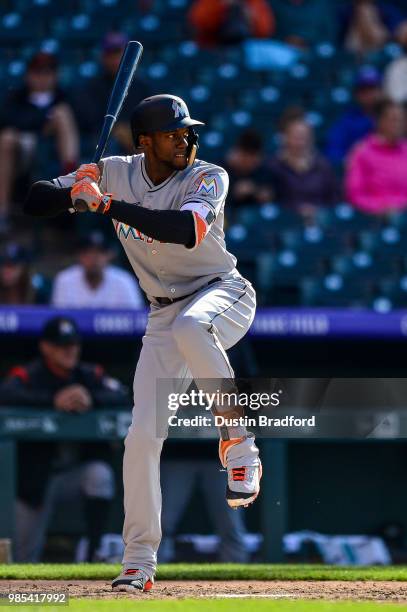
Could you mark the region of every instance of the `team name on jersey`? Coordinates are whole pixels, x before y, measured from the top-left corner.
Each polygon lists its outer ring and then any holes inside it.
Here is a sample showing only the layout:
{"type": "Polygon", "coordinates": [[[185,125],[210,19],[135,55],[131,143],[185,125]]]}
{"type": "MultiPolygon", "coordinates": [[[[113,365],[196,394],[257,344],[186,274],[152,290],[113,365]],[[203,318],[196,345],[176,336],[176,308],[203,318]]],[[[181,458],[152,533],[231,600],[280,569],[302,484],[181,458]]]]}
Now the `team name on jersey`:
{"type": "Polygon", "coordinates": [[[127,241],[129,237],[135,240],[141,240],[149,243],[153,242],[153,239],[145,235],[138,230],[124,223],[120,222],[115,222],[115,228],[118,238],[123,237],[127,241]]]}
{"type": "Polygon", "coordinates": [[[146,242],[150,244],[154,242],[159,242],[165,245],[165,241],[156,241],[152,238],[144,234],[135,228],[121,222],[114,221],[115,229],[118,238],[123,237],[127,241],[129,237],[135,240],[140,240],[146,242]]]}

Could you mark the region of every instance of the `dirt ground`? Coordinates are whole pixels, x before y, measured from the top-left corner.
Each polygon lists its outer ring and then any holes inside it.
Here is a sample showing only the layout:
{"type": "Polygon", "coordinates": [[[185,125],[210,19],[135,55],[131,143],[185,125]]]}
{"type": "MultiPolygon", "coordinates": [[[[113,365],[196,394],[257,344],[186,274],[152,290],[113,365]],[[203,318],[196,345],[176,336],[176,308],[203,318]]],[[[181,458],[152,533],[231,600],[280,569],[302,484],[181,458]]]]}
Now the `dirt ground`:
{"type": "Polygon", "coordinates": [[[73,580],[67,581],[44,581],[2,580],[0,584],[0,593],[5,594],[11,592],[44,592],[48,593],[67,592],[72,597],[110,599],[133,598],[161,599],[204,598],[238,598],[285,599],[363,600],[402,602],[407,602],[407,582],[385,581],[346,582],[332,581],[230,581],[225,582],[215,581],[157,581],[150,593],[138,593],[130,594],[122,592],[112,592],[110,583],[106,581],[73,580]]]}

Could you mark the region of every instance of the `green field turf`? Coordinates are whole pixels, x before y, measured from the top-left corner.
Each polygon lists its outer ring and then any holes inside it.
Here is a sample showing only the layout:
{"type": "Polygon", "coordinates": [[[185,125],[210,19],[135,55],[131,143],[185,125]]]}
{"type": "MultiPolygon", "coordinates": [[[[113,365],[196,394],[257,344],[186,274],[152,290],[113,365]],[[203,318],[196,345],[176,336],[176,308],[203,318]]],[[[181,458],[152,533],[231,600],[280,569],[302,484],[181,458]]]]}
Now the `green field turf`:
{"type": "MultiPolygon", "coordinates": [[[[140,601],[138,597],[136,601],[126,600],[77,600],[71,600],[68,606],[42,606],[41,611],[54,612],[58,610],[75,611],[82,612],[86,610],[90,612],[115,612],[135,610],[142,612],[236,612],[237,607],[243,612],[368,612],[398,612],[402,610],[407,610],[407,606],[403,605],[371,602],[332,602],[310,601],[281,601],[239,600],[238,604],[236,600],[196,600],[188,599],[177,601],[140,601]]],[[[37,606],[17,606],[18,611],[32,612],[40,607],[37,606]]],[[[10,610],[9,606],[4,610],[10,610]]]]}
{"type": "MultiPolygon", "coordinates": [[[[308,565],[250,564],[246,565],[234,564],[170,564],[159,566],[156,579],[162,580],[269,580],[390,580],[407,581],[407,567],[403,566],[371,567],[366,568],[329,566],[323,565],[308,565]]],[[[2,564],[0,568],[0,579],[59,579],[63,580],[84,579],[111,580],[120,572],[121,566],[117,564],[2,564]]]]}

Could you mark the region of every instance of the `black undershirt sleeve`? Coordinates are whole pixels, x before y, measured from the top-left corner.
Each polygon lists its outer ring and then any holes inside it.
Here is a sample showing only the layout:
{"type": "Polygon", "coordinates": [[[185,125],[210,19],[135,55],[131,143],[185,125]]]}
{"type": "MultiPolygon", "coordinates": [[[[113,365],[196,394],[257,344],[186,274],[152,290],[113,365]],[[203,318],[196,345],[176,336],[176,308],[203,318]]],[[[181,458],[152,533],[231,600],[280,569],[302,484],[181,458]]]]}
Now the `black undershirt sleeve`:
{"type": "Polygon", "coordinates": [[[31,216],[42,217],[53,217],[72,208],[72,204],[70,195],[71,187],[58,187],[49,181],[38,181],[32,185],[26,198],[23,207],[24,213],[31,216]]]}
{"type": "MultiPolygon", "coordinates": [[[[114,200],[111,204],[109,211],[104,215],[135,228],[147,236],[159,241],[184,245],[190,249],[195,245],[195,225],[192,211],[162,210],[154,210],[146,209],[134,204],[114,200]]],[[[33,184],[25,201],[23,209],[25,214],[40,217],[52,217],[69,210],[72,206],[70,194],[71,187],[61,188],[48,181],[40,181],[33,184]]]]}
{"type": "Polygon", "coordinates": [[[192,247],[195,243],[195,225],[192,211],[163,210],[151,210],[132,204],[121,201],[117,201],[113,200],[109,210],[104,216],[117,220],[137,229],[147,236],[159,241],[178,244],[182,244],[188,247],[192,247]]]}

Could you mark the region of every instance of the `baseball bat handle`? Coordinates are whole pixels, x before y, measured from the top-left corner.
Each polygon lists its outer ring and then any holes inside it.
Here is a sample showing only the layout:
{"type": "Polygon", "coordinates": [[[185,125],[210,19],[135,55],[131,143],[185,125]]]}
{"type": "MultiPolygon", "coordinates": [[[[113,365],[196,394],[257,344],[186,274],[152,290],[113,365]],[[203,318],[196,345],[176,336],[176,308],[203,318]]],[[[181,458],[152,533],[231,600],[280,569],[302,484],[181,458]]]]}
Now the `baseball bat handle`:
{"type": "Polygon", "coordinates": [[[94,154],[92,159],[92,163],[98,163],[102,157],[109,137],[113,126],[117,118],[111,115],[105,115],[104,121],[99,140],[94,154]]]}

